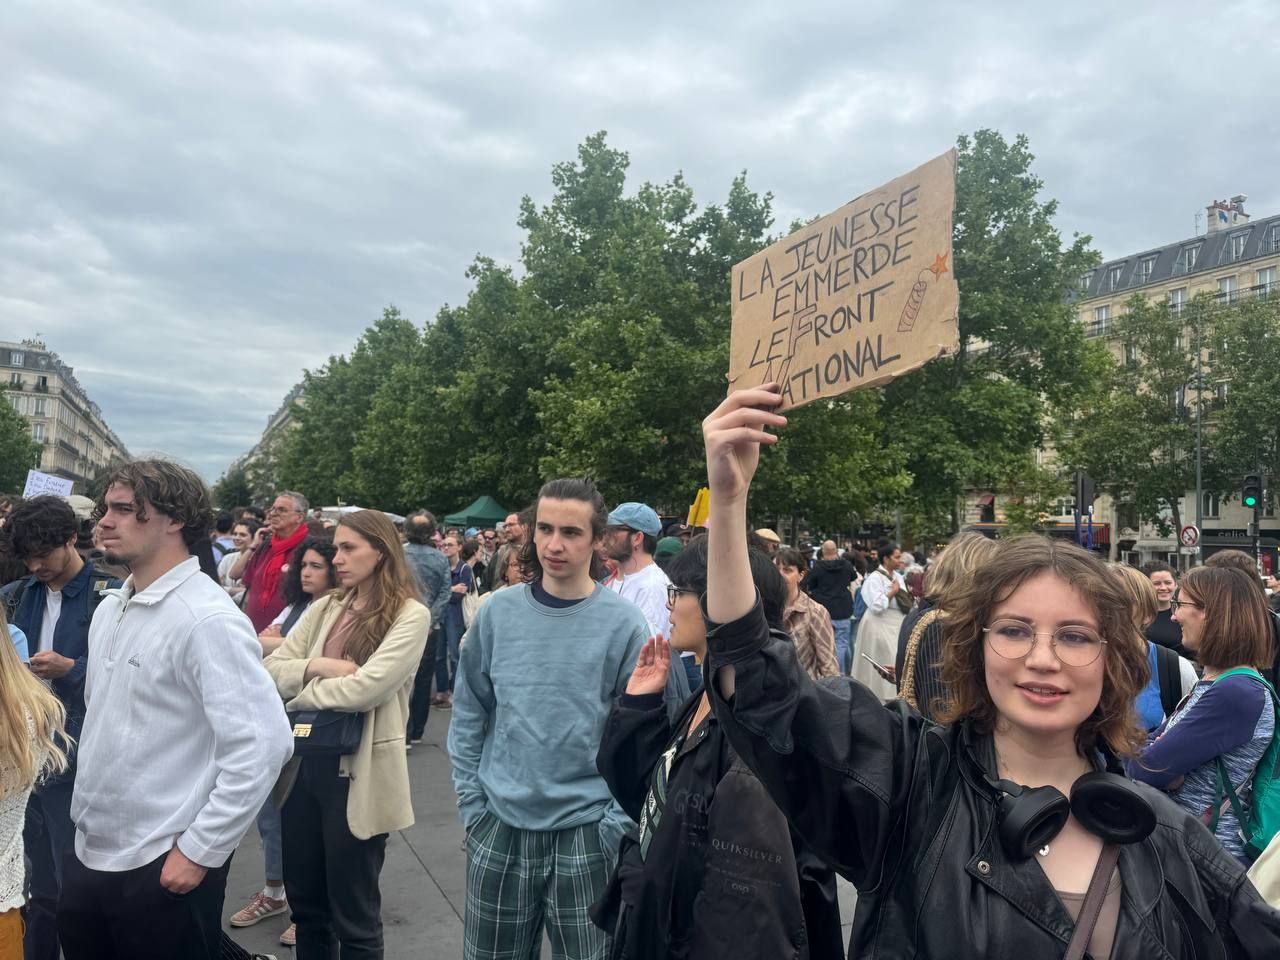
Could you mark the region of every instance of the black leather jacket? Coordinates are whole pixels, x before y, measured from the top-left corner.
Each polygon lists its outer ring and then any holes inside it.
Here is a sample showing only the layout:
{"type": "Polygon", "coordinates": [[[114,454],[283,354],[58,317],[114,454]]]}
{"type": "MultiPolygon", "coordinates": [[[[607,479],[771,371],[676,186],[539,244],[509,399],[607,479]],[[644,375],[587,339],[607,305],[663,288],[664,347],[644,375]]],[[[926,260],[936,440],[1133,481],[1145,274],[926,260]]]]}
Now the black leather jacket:
{"type": "MultiPolygon", "coordinates": [[[[998,838],[995,790],[984,781],[982,765],[963,728],[933,726],[900,701],[884,705],[861,684],[841,677],[814,684],[800,667],[789,644],[772,639],[758,603],[753,611],[733,624],[709,625],[708,679],[727,664],[736,667],[736,694],[727,702],[714,682],[707,684],[713,706],[729,740],[811,848],[859,888],[849,958],[1013,958],[1025,960],[1062,956],[1075,925],[1036,861],[1009,860],[998,838]]],[[[1153,835],[1120,851],[1122,902],[1112,960],[1163,958],[1280,958],[1280,913],[1265,905],[1240,866],[1201,824],[1156,790],[1146,790],[1159,820],[1153,835]]]]}

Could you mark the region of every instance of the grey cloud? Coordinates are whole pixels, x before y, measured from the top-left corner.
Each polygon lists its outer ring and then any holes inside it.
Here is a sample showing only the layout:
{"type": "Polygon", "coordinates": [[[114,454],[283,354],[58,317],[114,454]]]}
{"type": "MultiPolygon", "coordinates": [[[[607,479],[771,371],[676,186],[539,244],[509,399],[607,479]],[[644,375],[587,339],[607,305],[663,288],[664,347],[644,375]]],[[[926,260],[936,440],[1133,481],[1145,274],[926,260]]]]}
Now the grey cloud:
{"type": "Polygon", "coordinates": [[[958,133],[984,126],[1028,134],[1064,231],[1090,232],[1104,254],[1118,255],[1191,234],[1196,210],[1213,198],[1246,191],[1255,213],[1280,211],[1272,93],[1280,83],[1280,63],[1263,48],[1280,24],[1274,5],[1259,0],[1219,8],[1174,1],[1147,12],[1094,2],[1056,8],[1022,3],[684,4],[680,8],[574,2],[281,4],[264,11],[224,4],[32,4],[6,9],[0,54],[0,312],[6,337],[40,333],[69,361],[130,449],[172,452],[212,478],[250,445],[301,371],[343,351],[389,301],[420,323],[466,295],[465,267],[478,251],[510,263],[519,257],[519,196],[549,197],[548,170],[598,128],[631,154],[633,182],[684,172],[702,203],[718,201],[741,168],[755,188],[775,192],[778,224],[821,213],[947,148],[958,133]]]}

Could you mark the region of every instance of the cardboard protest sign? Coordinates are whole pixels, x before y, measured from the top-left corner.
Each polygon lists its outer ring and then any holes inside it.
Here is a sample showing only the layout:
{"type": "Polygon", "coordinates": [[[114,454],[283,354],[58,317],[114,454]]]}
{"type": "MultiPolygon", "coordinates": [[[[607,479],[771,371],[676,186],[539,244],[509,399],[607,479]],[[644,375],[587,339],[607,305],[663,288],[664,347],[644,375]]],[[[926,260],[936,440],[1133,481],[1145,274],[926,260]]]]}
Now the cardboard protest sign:
{"type": "Polygon", "coordinates": [[[776,382],[783,388],[783,410],[889,380],[957,349],[959,290],[952,271],[951,251],[956,154],[955,149],[857,199],[737,265],[732,270],[732,329],[729,378],[731,391],[776,382]]]}
{"type": "Polygon", "coordinates": [[[49,494],[66,497],[71,495],[74,481],[44,473],[36,470],[29,470],[22,496],[24,499],[42,495],[49,494]]]}

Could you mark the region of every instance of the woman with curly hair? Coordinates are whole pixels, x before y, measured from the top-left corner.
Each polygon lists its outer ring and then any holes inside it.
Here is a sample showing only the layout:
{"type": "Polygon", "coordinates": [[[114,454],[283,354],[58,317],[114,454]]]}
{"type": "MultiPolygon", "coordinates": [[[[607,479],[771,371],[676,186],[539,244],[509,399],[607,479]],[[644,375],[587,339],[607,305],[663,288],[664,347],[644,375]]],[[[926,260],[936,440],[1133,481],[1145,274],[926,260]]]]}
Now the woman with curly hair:
{"type": "Polygon", "coordinates": [[[774,443],[787,418],[772,412],[783,400],[777,384],[734,391],[703,423],[711,501],[707,671],[713,710],[732,746],[814,852],[859,889],[849,956],[1002,957],[1173,957],[1271,958],[1280,955],[1280,919],[1205,826],[1162,793],[1121,776],[1116,756],[1133,756],[1144,741],[1133,704],[1148,675],[1147,660],[1126,594],[1102,561],[1075,545],[1033,536],[999,542],[993,558],[959,593],[944,626],[942,678],[951,695],[940,725],[931,724],[899,699],[886,704],[858,682],[829,679],[816,685],[799,665],[793,646],[770,632],[750,573],[746,538],[748,491],[764,446],[774,443]]]}

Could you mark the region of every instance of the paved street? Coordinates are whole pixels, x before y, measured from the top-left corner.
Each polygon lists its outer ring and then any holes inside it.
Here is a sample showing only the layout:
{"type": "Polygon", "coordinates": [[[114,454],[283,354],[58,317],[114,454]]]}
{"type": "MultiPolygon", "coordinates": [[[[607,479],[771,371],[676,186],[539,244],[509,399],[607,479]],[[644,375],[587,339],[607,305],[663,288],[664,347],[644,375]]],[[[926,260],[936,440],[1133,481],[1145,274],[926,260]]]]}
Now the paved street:
{"type": "MultiPolygon", "coordinates": [[[[465,875],[465,861],[461,846],[464,835],[456,814],[447,753],[444,747],[449,711],[432,710],[426,740],[409,754],[409,767],[417,822],[412,828],[390,837],[381,885],[388,960],[453,960],[461,957],[465,875]]],[[[263,883],[261,848],[255,827],[241,846],[230,871],[225,912],[228,916],[244,905],[263,883]]],[[[232,931],[232,936],[248,950],[275,954],[283,960],[292,954],[276,940],[288,924],[286,917],[276,917],[244,930],[232,931]]],[[[842,911],[847,936],[853,901],[851,888],[842,884],[842,911]]],[[[544,957],[550,956],[544,944],[544,957]]]]}

